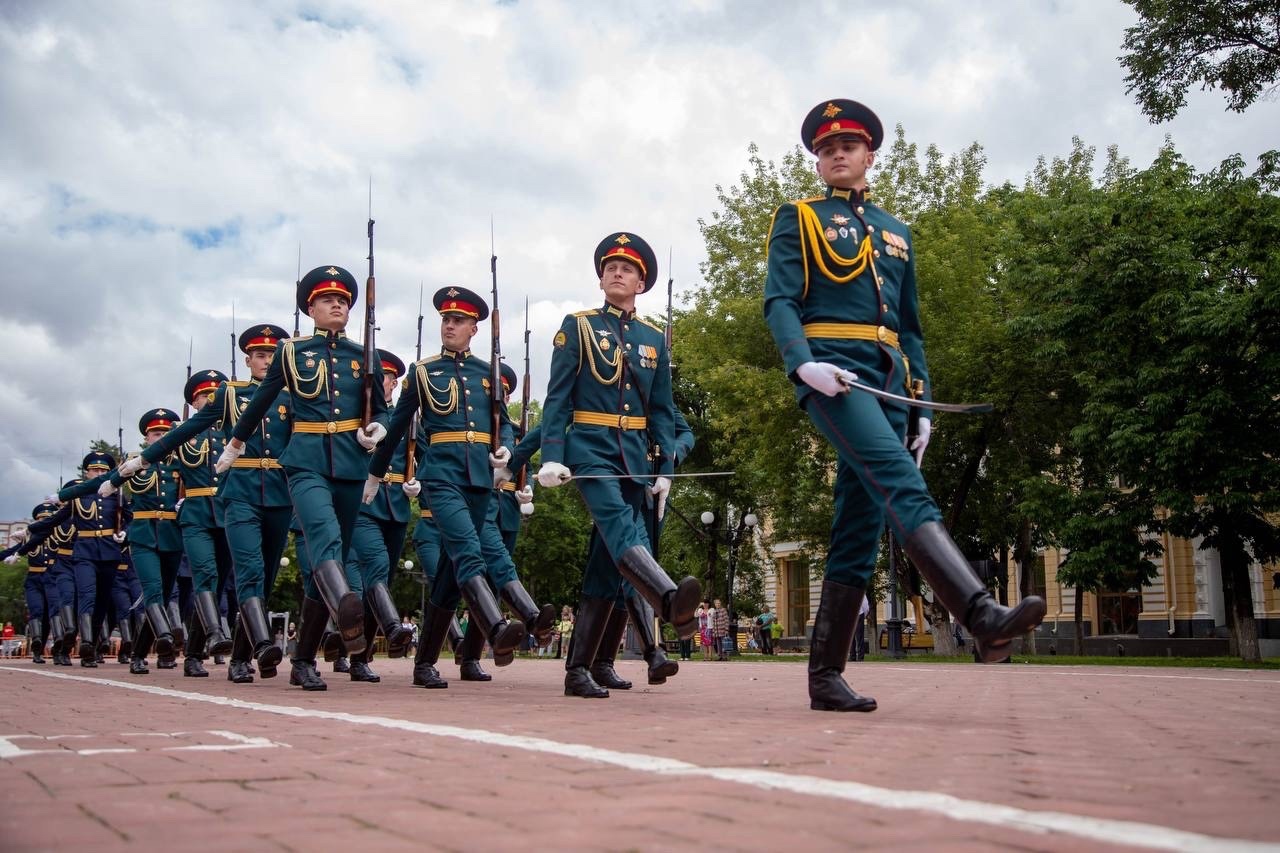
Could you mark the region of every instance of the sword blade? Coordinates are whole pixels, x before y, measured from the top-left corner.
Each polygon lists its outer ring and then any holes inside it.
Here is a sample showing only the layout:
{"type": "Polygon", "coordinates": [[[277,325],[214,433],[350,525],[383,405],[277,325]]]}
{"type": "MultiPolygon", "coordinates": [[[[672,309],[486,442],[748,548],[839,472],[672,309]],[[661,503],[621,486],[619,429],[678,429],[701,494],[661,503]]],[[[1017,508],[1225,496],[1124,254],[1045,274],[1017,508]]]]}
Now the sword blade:
{"type": "Polygon", "coordinates": [[[735,475],[737,471],[723,471],[719,472],[677,473],[667,475],[647,474],[583,475],[572,475],[571,480],[600,479],[633,479],[642,478],[655,479],[660,476],[664,476],[669,479],[674,478],[726,477],[735,475]]]}
{"type": "Polygon", "coordinates": [[[879,389],[859,382],[846,382],[844,387],[848,390],[858,390],[884,400],[897,403],[907,408],[925,408],[937,411],[966,414],[984,413],[993,411],[994,406],[990,403],[967,403],[955,404],[915,399],[879,389]]]}

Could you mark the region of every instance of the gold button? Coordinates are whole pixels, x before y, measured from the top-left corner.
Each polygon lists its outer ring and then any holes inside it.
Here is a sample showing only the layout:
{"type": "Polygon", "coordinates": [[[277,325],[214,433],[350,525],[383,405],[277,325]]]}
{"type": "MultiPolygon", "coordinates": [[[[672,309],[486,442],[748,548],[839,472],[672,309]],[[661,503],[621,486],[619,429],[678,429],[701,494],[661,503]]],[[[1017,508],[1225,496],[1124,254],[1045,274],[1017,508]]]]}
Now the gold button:
{"type": "Polygon", "coordinates": [[[340,391],[336,389],[333,391],[334,396],[340,396],[340,391]]]}
{"type": "Polygon", "coordinates": [[[889,330],[884,326],[879,326],[877,330],[877,338],[881,343],[887,341],[889,334],[889,330]]]}
{"type": "Polygon", "coordinates": [[[629,404],[624,404],[624,411],[629,411],[630,408],[629,404]]]}
{"type": "Polygon", "coordinates": [[[874,250],[873,253],[874,257],[879,258],[881,254],[879,250],[874,250]]]}
{"type": "Polygon", "coordinates": [[[335,433],[337,429],[337,425],[335,422],[329,421],[326,426],[327,432],[331,434],[335,433]]]}
{"type": "Polygon", "coordinates": [[[860,205],[856,208],[856,212],[860,215],[864,214],[865,212],[864,207],[860,205]]]}

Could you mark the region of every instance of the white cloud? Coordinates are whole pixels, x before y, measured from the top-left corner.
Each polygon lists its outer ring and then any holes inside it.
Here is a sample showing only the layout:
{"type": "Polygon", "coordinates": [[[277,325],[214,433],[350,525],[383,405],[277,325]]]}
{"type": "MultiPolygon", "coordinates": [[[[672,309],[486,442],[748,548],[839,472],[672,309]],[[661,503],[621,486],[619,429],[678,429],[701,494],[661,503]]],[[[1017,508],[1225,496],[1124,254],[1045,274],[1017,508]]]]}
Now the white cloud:
{"type": "MultiPolygon", "coordinates": [[[[753,0],[621,4],[278,1],[258,4],[10,1],[0,8],[0,247],[6,316],[0,327],[0,356],[8,368],[0,384],[0,518],[22,516],[79,459],[92,438],[113,435],[121,405],[131,443],[138,411],[179,404],[188,341],[194,339],[194,367],[228,370],[231,300],[241,329],[252,321],[291,326],[298,245],[306,268],[336,262],[365,278],[367,181],[373,179],[381,344],[406,357],[413,352],[419,281],[427,293],[454,283],[488,294],[489,217],[497,237],[506,358],[520,366],[523,298],[530,297],[535,392],[544,389],[551,339],[564,313],[599,301],[589,255],[602,235],[631,228],[651,241],[663,265],[670,246],[678,290],[694,287],[703,253],[696,221],[716,209],[715,186],[735,183],[752,140],[771,159],[795,145],[803,112],[823,98],[849,96],[873,105],[889,128],[901,121],[910,139],[954,151],[976,139],[987,148],[989,180],[1021,179],[1039,154],[1063,154],[1075,134],[1101,149],[1113,142],[1141,166],[1170,132],[1187,159],[1204,169],[1237,150],[1251,157],[1268,146],[1276,105],[1261,103],[1243,116],[1223,112],[1221,97],[1197,93],[1185,115],[1166,126],[1150,127],[1127,95],[1116,56],[1132,11],[1122,4],[921,4],[877,10],[833,1],[792,7],[753,0]]],[[[639,301],[642,312],[663,312],[659,287],[639,301]]],[[[437,319],[427,307],[424,350],[435,348],[437,319]]],[[[487,352],[487,330],[475,342],[487,352]]]]}

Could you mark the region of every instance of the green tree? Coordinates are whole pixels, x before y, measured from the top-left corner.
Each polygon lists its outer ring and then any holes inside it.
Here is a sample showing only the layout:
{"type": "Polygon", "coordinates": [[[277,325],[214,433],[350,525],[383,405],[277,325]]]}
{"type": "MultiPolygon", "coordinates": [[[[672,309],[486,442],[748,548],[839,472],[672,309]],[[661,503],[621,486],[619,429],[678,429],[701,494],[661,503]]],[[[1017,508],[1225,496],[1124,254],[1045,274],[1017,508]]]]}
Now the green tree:
{"type": "Polygon", "coordinates": [[[1125,30],[1124,49],[1120,61],[1127,71],[1127,93],[1134,93],[1141,108],[1155,123],[1173,118],[1186,103],[1186,92],[1198,82],[1202,89],[1223,89],[1228,95],[1228,108],[1240,113],[1273,88],[1280,73],[1280,11],[1273,0],[1125,0],[1139,13],[1140,21],[1125,30]]]}

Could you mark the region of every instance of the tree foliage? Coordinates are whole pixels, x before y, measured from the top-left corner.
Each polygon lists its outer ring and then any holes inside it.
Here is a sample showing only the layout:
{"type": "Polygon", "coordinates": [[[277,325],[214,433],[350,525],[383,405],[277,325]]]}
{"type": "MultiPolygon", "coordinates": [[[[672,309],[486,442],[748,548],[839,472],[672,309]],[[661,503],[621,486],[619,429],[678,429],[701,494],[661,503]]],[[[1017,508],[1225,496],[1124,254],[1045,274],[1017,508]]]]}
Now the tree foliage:
{"type": "Polygon", "coordinates": [[[1154,122],[1172,119],[1186,103],[1186,92],[1197,83],[1204,89],[1221,89],[1228,94],[1228,108],[1239,113],[1272,90],[1280,74],[1280,9],[1273,0],[1125,0],[1141,15],[1138,23],[1125,30],[1124,47],[1127,52],[1119,58],[1126,71],[1127,93],[1134,93],[1141,108],[1154,122]]]}

